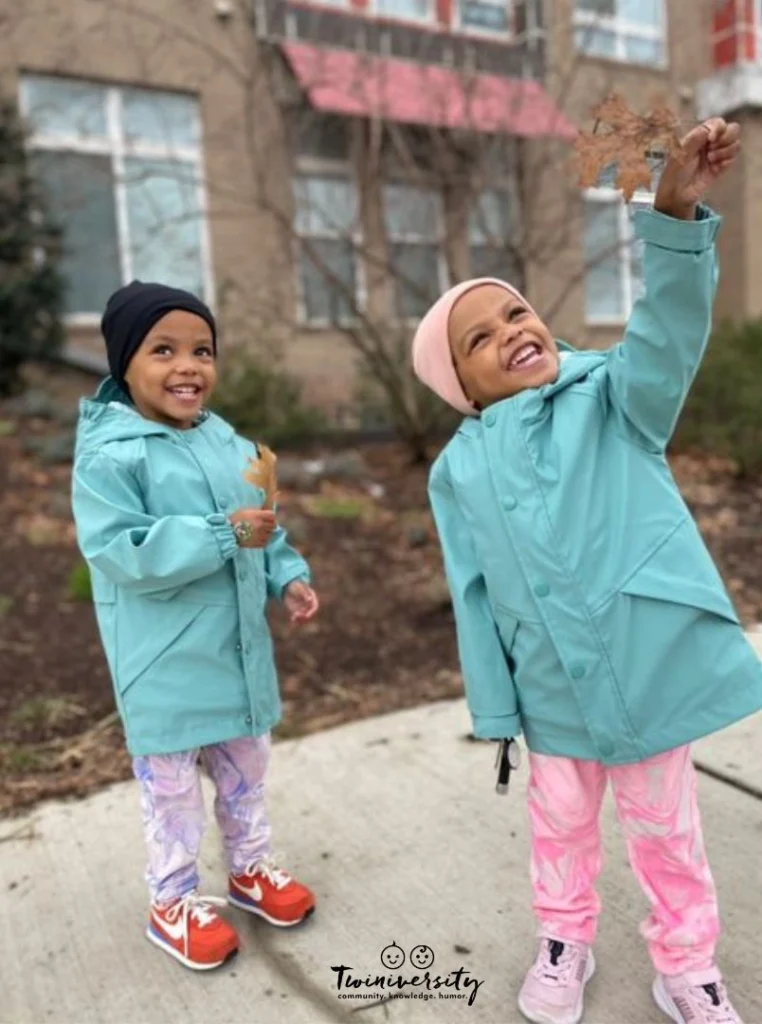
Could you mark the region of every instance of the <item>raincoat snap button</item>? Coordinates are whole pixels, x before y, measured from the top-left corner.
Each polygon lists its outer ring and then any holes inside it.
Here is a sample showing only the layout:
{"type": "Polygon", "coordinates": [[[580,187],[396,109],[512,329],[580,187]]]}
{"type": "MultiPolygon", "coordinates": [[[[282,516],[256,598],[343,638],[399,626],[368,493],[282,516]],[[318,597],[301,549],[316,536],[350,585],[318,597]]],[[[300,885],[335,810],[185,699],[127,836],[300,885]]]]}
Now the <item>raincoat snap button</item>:
{"type": "Polygon", "coordinates": [[[221,509],[225,509],[228,505],[228,501],[224,498],[220,498],[218,503],[221,509]]]}
{"type": "Polygon", "coordinates": [[[235,649],[240,652],[243,648],[242,649],[242,645],[239,641],[239,643],[237,643],[235,649]]]}
{"type": "Polygon", "coordinates": [[[484,420],[485,426],[490,427],[494,426],[496,419],[495,414],[490,412],[485,415],[484,420]]]}
{"type": "Polygon", "coordinates": [[[513,496],[508,496],[503,499],[502,503],[504,508],[508,511],[514,510],[517,506],[518,503],[516,498],[513,496]]]}
{"type": "Polygon", "coordinates": [[[548,596],[550,592],[550,588],[548,584],[543,582],[538,584],[534,588],[534,592],[537,597],[543,598],[548,596]]]}
{"type": "Polygon", "coordinates": [[[252,717],[251,715],[247,715],[245,719],[246,723],[246,724],[251,725],[253,721],[252,717]]]}
{"type": "Polygon", "coordinates": [[[576,663],[571,666],[570,671],[572,678],[576,679],[580,679],[584,677],[586,673],[586,669],[584,665],[579,663],[576,663]]]}

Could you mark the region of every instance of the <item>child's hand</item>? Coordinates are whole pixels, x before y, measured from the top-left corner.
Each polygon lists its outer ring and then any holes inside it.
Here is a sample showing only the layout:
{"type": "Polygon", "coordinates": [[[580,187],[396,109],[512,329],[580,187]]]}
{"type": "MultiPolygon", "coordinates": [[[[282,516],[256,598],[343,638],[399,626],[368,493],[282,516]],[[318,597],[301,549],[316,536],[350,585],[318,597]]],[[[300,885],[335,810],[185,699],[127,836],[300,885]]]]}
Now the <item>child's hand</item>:
{"type": "Polygon", "coordinates": [[[239,523],[248,524],[251,529],[251,535],[244,539],[239,538],[240,547],[251,548],[263,548],[268,544],[277,522],[274,511],[254,508],[244,508],[238,510],[230,516],[230,521],[234,526],[239,523]]]}
{"type": "Polygon", "coordinates": [[[289,614],[292,623],[301,623],[306,622],[313,618],[319,609],[319,601],[316,593],[309,585],[301,581],[294,581],[286,587],[283,598],[283,602],[289,614]]]}
{"type": "Polygon", "coordinates": [[[682,155],[668,159],[661,177],[654,203],[654,209],[669,216],[689,220],[695,219],[696,204],[703,199],[710,187],[734,162],[740,151],[740,126],[736,123],[727,123],[721,118],[712,118],[695,128],[682,139],[682,155]]]}

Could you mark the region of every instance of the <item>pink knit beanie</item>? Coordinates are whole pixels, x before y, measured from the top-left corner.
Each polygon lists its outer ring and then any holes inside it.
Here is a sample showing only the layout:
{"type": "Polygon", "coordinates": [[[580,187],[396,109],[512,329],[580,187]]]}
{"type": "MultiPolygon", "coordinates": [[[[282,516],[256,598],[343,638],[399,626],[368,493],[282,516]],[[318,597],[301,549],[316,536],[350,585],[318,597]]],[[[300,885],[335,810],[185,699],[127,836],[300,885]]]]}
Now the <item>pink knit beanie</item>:
{"type": "Polygon", "coordinates": [[[449,346],[448,329],[450,315],[457,301],[469,291],[478,286],[489,284],[501,287],[515,296],[532,309],[520,292],[505,281],[491,278],[479,278],[460,283],[449,290],[429,309],[416,330],[412,346],[413,366],[416,376],[446,402],[464,415],[479,415],[477,411],[466,396],[458,378],[449,346]]]}

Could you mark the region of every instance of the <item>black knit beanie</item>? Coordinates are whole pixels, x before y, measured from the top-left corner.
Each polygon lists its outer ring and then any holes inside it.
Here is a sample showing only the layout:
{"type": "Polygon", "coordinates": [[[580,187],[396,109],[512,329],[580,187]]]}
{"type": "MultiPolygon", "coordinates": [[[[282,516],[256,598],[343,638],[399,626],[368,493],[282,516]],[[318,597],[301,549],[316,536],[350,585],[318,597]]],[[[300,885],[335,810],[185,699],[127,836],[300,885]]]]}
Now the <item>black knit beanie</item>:
{"type": "Polygon", "coordinates": [[[173,310],[183,310],[196,314],[208,324],[211,330],[215,355],[217,350],[216,322],[208,306],[190,292],[157,283],[146,283],[136,280],[119,289],[109,298],[101,323],[101,330],[106,344],[109,367],[112,376],[121,387],[125,387],[125,374],[132,358],[151,329],[164,315],[173,310]]]}

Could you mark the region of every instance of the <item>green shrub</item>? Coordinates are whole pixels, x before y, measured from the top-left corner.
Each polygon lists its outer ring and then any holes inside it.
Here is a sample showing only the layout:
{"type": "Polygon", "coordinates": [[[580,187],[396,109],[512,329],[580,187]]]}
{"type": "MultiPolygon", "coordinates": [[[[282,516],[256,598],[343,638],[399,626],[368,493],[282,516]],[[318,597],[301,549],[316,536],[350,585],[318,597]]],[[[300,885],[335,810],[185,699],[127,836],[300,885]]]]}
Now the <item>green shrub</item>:
{"type": "Polygon", "coordinates": [[[92,601],[92,587],[89,569],[85,562],[80,562],[74,568],[69,575],[67,583],[67,595],[70,599],[83,602],[92,601]]]}
{"type": "Polygon", "coordinates": [[[705,452],[728,457],[736,461],[740,475],[750,476],[762,473],[762,319],[738,324],[722,324],[714,331],[704,361],[695,381],[679,424],[675,439],[675,448],[697,448],[705,452]]]}
{"type": "Polygon", "coordinates": [[[48,218],[43,194],[33,175],[34,159],[27,151],[24,127],[19,119],[15,100],[0,96],[0,395],[9,395],[21,389],[21,367],[28,360],[54,357],[63,343],[62,317],[64,296],[64,282],[59,270],[61,251],[61,232],[48,218]]]}
{"type": "Polygon", "coordinates": [[[281,369],[271,366],[252,354],[239,351],[228,356],[223,364],[211,408],[227,420],[242,434],[254,440],[260,440],[274,447],[284,444],[297,443],[307,440],[326,429],[327,425],[324,415],[304,401],[301,384],[291,375],[281,369]]]}

